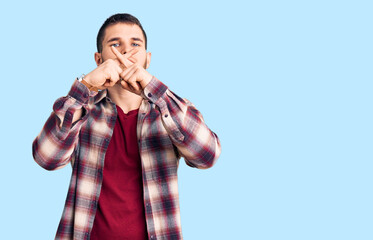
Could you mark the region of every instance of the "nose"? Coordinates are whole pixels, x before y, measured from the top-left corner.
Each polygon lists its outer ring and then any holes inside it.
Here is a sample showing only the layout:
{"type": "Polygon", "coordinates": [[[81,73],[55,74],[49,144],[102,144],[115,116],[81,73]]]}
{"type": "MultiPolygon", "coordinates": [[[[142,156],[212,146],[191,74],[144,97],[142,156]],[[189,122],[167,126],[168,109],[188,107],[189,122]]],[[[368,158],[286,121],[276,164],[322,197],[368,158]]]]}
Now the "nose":
{"type": "Polygon", "coordinates": [[[121,52],[122,54],[126,54],[127,52],[131,50],[131,47],[126,44],[122,49],[121,52]]]}

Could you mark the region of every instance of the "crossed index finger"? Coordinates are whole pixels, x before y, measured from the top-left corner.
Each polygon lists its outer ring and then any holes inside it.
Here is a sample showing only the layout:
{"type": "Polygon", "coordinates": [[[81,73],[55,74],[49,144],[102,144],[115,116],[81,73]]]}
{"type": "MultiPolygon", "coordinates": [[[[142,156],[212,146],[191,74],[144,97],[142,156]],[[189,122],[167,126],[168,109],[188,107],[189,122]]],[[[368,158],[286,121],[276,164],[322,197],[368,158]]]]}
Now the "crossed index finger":
{"type": "Polygon", "coordinates": [[[128,59],[138,52],[139,49],[135,48],[131,49],[131,50],[124,54],[121,54],[113,45],[112,50],[113,52],[116,56],[121,64],[122,64],[127,68],[132,65],[132,62],[128,59]]]}

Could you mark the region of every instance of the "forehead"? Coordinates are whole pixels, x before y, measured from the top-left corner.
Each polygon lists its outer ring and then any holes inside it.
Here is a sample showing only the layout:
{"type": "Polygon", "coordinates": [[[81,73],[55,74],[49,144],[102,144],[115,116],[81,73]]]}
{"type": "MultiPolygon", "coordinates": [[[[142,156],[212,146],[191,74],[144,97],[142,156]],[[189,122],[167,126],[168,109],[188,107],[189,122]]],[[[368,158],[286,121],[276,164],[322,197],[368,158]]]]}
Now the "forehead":
{"type": "Polygon", "coordinates": [[[116,24],[109,26],[105,29],[105,33],[103,41],[104,43],[112,38],[130,39],[133,38],[139,38],[143,40],[144,40],[144,37],[142,31],[138,25],[134,24],[120,23],[116,23],[116,24]]]}

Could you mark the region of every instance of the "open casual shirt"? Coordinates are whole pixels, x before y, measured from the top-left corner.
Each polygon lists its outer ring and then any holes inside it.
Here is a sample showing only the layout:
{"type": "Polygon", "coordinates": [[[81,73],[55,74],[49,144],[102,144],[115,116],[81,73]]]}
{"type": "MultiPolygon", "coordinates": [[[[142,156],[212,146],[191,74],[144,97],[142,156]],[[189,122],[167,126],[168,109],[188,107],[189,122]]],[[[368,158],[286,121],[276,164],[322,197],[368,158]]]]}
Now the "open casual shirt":
{"type": "MultiPolygon", "coordinates": [[[[139,109],[137,127],[137,136],[142,168],[145,215],[149,239],[182,239],[177,180],[177,171],[180,157],[183,157],[188,166],[204,169],[211,167],[216,161],[220,154],[221,149],[218,137],[206,126],[200,113],[190,102],[177,96],[154,76],[142,92],[143,100],[139,109]]],[[[103,90],[98,93],[91,91],[82,83],[75,81],[67,96],[57,99],[53,106],[53,111],[42,130],[33,143],[33,155],[35,160],[39,165],[48,170],[54,170],[71,162],[73,172],[64,209],[55,239],[89,239],[94,220],[103,179],[103,170],[106,150],[109,144],[117,117],[116,106],[107,95],[107,91],[103,90]],[[84,113],[81,119],[73,123],[73,116],[75,111],[82,108],[84,113]]]]}

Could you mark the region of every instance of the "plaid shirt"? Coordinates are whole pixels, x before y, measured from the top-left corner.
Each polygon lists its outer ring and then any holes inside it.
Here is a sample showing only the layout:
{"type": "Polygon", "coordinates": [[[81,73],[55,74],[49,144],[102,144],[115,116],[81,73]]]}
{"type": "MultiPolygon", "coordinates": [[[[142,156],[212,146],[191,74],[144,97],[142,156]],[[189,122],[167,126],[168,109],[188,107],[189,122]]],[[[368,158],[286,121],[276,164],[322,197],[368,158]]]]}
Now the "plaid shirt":
{"type": "MultiPolygon", "coordinates": [[[[149,239],[182,239],[178,194],[177,173],[179,160],[182,156],[189,166],[204,169],[212,166],[220,154],[221,149],[218,137],[206,126],[200,113],[190,102],[175,95],[159,80],[154,77],[142,92],[143,100],[139,109],[137,129],[137,134],[142,166],[144,201],[146,220],[149,239]]],[[[105,153],[109,144],[117,117],[116,105],[107,97],[107,90],[98,93],[90,92],[81,82],[75,81],[68,95],[57,100],[54,104],[52,113],[42,130],[33,143],[33,155],[35,160],[39,165],[48,170],[54,170],[70,163],[73,171],[65,205],[61,220],[56,235],[56,239],[89,239],[94,220],[103,179],[103,172],[105,153]],[[82,108],[84,113],[81,119],[73,123],[72,119],[75,111],[82,108]]]]}

